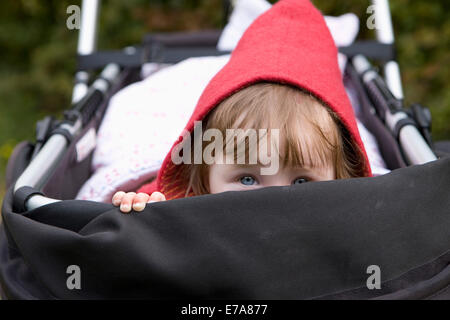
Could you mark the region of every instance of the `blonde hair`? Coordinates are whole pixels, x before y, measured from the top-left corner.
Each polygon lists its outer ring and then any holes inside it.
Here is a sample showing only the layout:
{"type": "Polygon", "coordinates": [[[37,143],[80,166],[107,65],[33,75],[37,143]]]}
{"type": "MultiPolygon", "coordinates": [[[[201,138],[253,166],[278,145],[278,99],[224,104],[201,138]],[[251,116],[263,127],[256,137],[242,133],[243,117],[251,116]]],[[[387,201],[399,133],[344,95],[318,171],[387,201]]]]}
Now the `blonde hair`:
{"type": "MultiPolygon", "coordinates": [[[[252,128],[279,129],[280,144],[285,146],[279,154],[282,166],[305,166],[309,167],[326,166],[331,160],[334,165],[336,179],[341,179],[365,176],[366,163],[363,153],[334,112],[309,93],[292,86],[275,83],[264,82],[251,85],[235,93],[223,101],[205,117],[206,125],[203,130],[214,128],[220,130],[225,138],[226,129],[248,129],[252,128]]],[[[209,165],[203,164],[184,164],[182,168],[182,175],[188,182],[186,197],[191,191],[196,195],[209,194],[209,165]]],[[[248,156],[248,141],[246,141],[246,160],[248,156]]],[[[222,144],[225,149],[226,141],[222,144]]]]}

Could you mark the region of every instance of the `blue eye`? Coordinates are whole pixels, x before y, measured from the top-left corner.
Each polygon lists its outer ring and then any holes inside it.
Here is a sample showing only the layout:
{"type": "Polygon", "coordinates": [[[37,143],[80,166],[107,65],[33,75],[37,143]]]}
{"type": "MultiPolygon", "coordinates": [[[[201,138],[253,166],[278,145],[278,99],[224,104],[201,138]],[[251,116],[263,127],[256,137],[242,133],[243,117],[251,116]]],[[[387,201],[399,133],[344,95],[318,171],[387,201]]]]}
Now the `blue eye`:
{"type": "Polygon", "coordinates": [[[257,182],[256,181],[253,177],[249,176],[244,176],[240,178],[240,182],[244,185],[253,185],[257,182]]]}
{"type": "Polygon", "coordinates": [[[300,184],[308,182],[309,181],[305,178],[298,178],[294,180],[293,183],[294,184],[300,184]]]}

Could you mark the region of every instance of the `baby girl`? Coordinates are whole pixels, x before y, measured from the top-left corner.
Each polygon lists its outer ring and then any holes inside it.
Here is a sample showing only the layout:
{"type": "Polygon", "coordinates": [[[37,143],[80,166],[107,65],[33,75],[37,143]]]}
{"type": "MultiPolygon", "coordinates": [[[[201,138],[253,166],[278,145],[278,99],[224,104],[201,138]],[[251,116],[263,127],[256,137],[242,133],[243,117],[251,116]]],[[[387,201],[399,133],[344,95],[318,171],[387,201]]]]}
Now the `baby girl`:
{"type": "Polygon", "coordinates": [[[307,0],[280,0],[273,7],[258,18],[246,31],[233,53],[229,62],[210,82],[203,93],[185,129],[185,134],[179,137],[166,157],[156,179],[135,192],[117,192],[111,200],[122,212],[141,211],[145,208],[146,203],[227,191],[242,191],[271,186],[281,186],[327,180],[371,176],[370,166],[358,131],[353,111],[343,85],[337,59],[337,49],[321,13],[307,0]],[[279,165],[267,175],[268,163],[261,156],[261,143],[270,140],[268,153],[279,165]],[[198,140],[194,127],[201,123],[201,155],[210,152],[215,161],[196,161],[199,149],[195,144],[198,140]],[[252,140],[247,134],[236,142],[228,134],[232,129],[247,133],[253,131],[267,133],[252,140]],[[207,131],[216,133],[213,142],[207,131]],[[183,161],[174,161],[179,158],[181,149],[183,161]]]}

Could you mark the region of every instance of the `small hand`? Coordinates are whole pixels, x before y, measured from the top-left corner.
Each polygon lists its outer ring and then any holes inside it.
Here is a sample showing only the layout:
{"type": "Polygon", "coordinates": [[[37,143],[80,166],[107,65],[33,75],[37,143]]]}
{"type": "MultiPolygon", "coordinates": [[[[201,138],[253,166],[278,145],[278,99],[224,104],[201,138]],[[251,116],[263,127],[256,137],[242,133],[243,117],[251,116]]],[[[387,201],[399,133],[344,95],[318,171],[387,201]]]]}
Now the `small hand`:
{"type": "Polygon", "coordinates": [[[166,199],[164,195],[159,192],[153,192],[150,196],[145,193],[140,193],[136,194],[135,192],[130,192],[126,193],[122,191],[118,191],[120,192],[116,192],[112,198],[112,204],[115,206],[120,206],[120,211],[124,213],[129,213],[132,209],[139,212],[144,210],[146,203],[152,202],[165,201],[166,199]]]}

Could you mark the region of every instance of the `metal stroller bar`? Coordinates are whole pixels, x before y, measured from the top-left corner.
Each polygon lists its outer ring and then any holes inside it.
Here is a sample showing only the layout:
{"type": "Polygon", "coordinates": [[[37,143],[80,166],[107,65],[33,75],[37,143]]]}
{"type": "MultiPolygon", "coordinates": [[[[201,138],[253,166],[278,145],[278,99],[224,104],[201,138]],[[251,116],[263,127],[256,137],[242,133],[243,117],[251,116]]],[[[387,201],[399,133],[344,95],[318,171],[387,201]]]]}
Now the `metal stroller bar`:
{"type": "Polygon", "coordinates": [[[100,76],[92,85],[84,96],[69,112],[69,117],[73,115],[73,119],[60,125],[55,131],[26,169],[18,179],[14,187],[15,197],[19,189],[24,188],[32,189],[32,193],[26,192],[24,196],[22,206],[29,210],[36,208],[49,203],[57,202],[58,200],[45,197],[36,193],[45,183],[70,143],[70,138],[77,135],[83,127],[95,113],[95,108],[102,100],[109,89],[115,82],[119,74],[120,70],[119,66],[115,64],[109,64],[102,72],[100,76]]]}
{"type": "MultiPolygon", "coordinates": [[[[388,0],[371,0],[375,7],[376,36],[377,40],[381,43],[386,44],[394,44],[395,41],[391,16],[391,14],[388,0]]],[[[386,82],[390,90],[396,98],[401,99],[404,97],[399,66],[395,59],[387,62],[384,66],[384,71],[386,82]]]]}
{"type": "Polygon", "coordinates": [[[365,87],[381,118],[392,133],[398,138],[403,152],[409,164],[415,165],[422,164],[432,161],[437,160],[437,158],[415,125],[415,123],[407,114],[404,110],[401,100],[397,99],[389,89],[381,77],[375,72],[367,59],[361,55],[356,55],[352,61],[356,70],[361,77],[365,87]]]}
{"type": "MultiPolygon", "coordinates": [[[[96,50],[97,30],[97,23],[99,11],[100,0],[82,0],[81,20],[81,24],[79,32],[77,51],[77,55],[84,55],[91,54],[96,50]]],[[[78,71],[75,76],[75,83],[72,96],[72,103],[78,102],[87,92],[88,88],[89,74],[85,71],[78,71]]]]}

